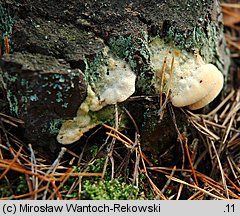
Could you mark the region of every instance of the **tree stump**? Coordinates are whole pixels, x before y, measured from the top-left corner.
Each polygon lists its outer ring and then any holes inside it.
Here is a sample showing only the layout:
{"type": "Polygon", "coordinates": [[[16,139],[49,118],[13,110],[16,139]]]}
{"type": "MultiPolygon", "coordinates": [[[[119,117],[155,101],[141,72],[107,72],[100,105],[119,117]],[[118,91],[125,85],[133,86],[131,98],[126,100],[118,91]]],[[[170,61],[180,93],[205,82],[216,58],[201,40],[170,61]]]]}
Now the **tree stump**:
{"type": "MultiPolygon", "coordinates": [[[[10,41],[10,54],[3,55],[0,60],[1,72],[0,79],[4,98],[8,103],[8,108],[12,115],[24,120],[24,136],[28,142],[48,151],[57,152],[61,145],[56,138],[64,121],[68,120],[71,124],[75,116],[84,116],[84,119],[75,121],[74,131],[80,122],[86,128],[90,124],[89,128],[80,132],[84,133],[99,124],[114,119],[114,102],[118,104],[121,111],[123,105],[131,114],[139,128],[142,145],[144,149],[158,155],[167,149],[178,137],[170,112],[166,111],[163,119],[159,122],[159,90],[155,87],[153,82],[155,75],[151,62],[151,52],[149,48],[151,41],[157,38],[167,45],[192,55],[194,49],[198,49],[199,53],[206,63],[213,63],[226,77],[229,64],[229,59],[223,35],[223,25],[219,2],[215,0],[187,0],[181,1],[173,0],[165,1],[159,0],[143,1],[135,0],[130,2],[113,0],[93,1],[76,0],[41,1],[43,0],[21,1],[10,0],[1,6],[6,9],[2,16],[14,17],[14,24],[9,23],[8,34],[10,41]],[[108,98],[101,99],[104,91],[118,81],[111,81],[111,85],[107,83],[109,70],[120,74],[120,68],[124,73],[128,80],[123,79],[119,85],[121,89],[135,78],[135,85],[133,94],[129,95],[130,99],[118,97],[117,101],[106,102],[108,98]],[[101,108],[92,105],[97,98],[103,104],[101,108]],[[91,99],[90,91],[94,91],[95,99],[91,99]],[[101,73],[105,73],[103,78],[101,73]]],[[[179,109],[175,107],[176,121],[181,131],[188,126],[185,117],[179,109]]],[[[132,126],[131,120],[127,120],[126,124],[132,126]]],[[[161,62],[166,57],[162,55],[161,62]]],[[[72,143],[79,142],[77,138],[72,143]]],[[[120,95],[125,94],[121,90],[120,95]]]]}

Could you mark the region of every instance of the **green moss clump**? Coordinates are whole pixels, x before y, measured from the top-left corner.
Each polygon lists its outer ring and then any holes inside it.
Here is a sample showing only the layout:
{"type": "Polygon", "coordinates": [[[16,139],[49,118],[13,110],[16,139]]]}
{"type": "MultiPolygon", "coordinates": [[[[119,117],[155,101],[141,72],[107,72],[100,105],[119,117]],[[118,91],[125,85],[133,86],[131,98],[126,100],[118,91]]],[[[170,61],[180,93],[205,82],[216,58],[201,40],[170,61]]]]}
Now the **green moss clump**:
{"type": "MultiPolygon", "coordinates": [[[[146,178],[144,174],[140,173],[139,178],[139,182],[138,186],[134,186],[131,182],[126,182],[123,177],[116,177],[115,179],[111,179],[111,175],[112,169],[110,163],[106,168],[104,178],[98,177],[82,177],[82,189],[79,198],[77,192],[73,190],[73,193],[66,196],[66,198],[90,199],[93,200],[119,200],[142,199],[153,199],[154,197],[152,193],[150,188],[146,187],[145,182],[146,178]]],[[[92,173],[101,173],[103,172],[106,160],[106,155],[98,158],[94,160],[94,163],[89,164],[85,171],[92,173]]],[[[93,145],[89,150],[90,154],[94,159],[98,155],[99,151],[99,145],[93,145]]],[[[68,191],[71,186],[74,182],[76,178],[70,177],[67,182],[62,189],[68,191]]],[[[74,172],[82,172],[81,168],[77,166],[73,167],[74,172]]],[[[129,179],[130,172],[128,169],[126,172],[126,179],[129,179]]]]}
{"type": "Polygon", "coordinates": [[[28,192],[28,188],[26,179],[24,175],[19,175],[16,179],[15,183],[11,185],[11,189],[9,188],[9,184],[4,180],[1,181],[0,188],[0,198],[3,198],[10,197],[14,194],[24,194],[28,192]]]}
{"type": "Polygon", "coordinates": [[[93,182],[89,180],[86,180],[83,185],[83,190],[81,194],[81,199],[100,200],[124,200],[135,199],[139,199],[142,197],[138,197],[138,188],[135,186],[130,185],[132,184],[127,184],[118,180],[113,179],[115,180],[107,181],[97,181],[93,182]]]}
{"type": "Polygon", "coordinates": [[[19,182],[17,188],[17,192],[20,192],[18,193],[23,194],[27,192],[28,190],[27,182],[25,176],[19,176],[19,182]]]}
{"type": "Polygon", "coordinates": [[[10,197],[12,194],[11,190],[9,190],[9,184],[4,180],[2,180],[0,186],[0,198],[6,197],[10,197]]]}
{"type": "MultiPolygon", "coordinates": [[[[139,186],[135,186],[130,183],[126,183],[123,178],[120,177],[113,179],[110,178],[111,169],[109,165],[106,170],[104,179],[102,181],[100,177],[92,178],[87,178],[83,179],[82,187],[82,191],[79,199],[102,200],[126,200],[135,199],[133,200],[142,199],[153,198],[151,192],[149,192],[149,196],[145,194],[144,181],[144,176],[140,173],[139,180],[139,186]]],[[[95,163],[89,166],[89,172],[102,172],[103,170],[106,159],[105,157],[101,157],[103,158],[96,159],[95,163]]]]}

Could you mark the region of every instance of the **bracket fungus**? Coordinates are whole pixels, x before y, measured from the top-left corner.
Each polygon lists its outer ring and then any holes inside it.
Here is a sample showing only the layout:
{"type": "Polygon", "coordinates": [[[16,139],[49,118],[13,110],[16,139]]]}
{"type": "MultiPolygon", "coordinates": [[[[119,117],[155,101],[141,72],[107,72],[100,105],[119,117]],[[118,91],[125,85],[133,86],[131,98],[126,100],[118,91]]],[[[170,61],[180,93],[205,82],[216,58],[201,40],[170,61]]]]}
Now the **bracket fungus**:
{"type": "MultiPolygon", "coordinates": [[[[189,53],[185,51],[181,51],[174,48],[166,44],[158,38],[156,38],[150,43],[151,61],[152,67],[155,73],[155,77],[154,81],[155,89],[159,89],[160,84],[159,80],[164,66],[164,77],[165,83],[168,83],[171,78],[171,87],[170,85],[171,94],[170,98],[173,105],[177,107],[187,107],[192,110],[200,109],[210,103],[220,92],[223,86],[224,79],[222,74],[217,67],[212,64],[206,64],[196,50],[194,53],[189,53]],[[172,75],[170,75],[171,67],[171,59],[174,58],[174,66],[172,71],[172,75]],[[164,55],[166,58],[164,59],[164,55]]],[[[164,86],[164,91],[166,91],[167,85],[164,86]]]]}
{"type": "MultiPolygon", "coordinates": [[[[212,64],[206,64],[198,53],[190,53],[184,50],[179,50],[157,37],[148,44],[150,56],[150,62],[154,75],[152,83],[156,90],[162,89],[167,92],[170,85],[171,94],[170,98],[173,105],[177,107],[187,107],[192,110],[198,109],[203,107],[212,101],[219,93],[223,86],[223,74],[212,64]],[[161,86],[160,78],[162,73],[164,67],[164,86],[161,86]],[[172,58],[174,58],[174,64],[172,69],[172,58]]],[[[136,76],[127,63],[123,60],[118,58],[111,53],[107,46],[101,52],[100,56],[96,57],[94,61],[89,64],[86,61],[86,66],[85,75],[88,82],[88,88],[87,97],[78,110],[77,115],[74,119],[65,121],[60,129],[57,139],[60,144],[70,144],[80,139],[84,133],[97,125],[113,116],[113,111],[108,111],[112,109],[104,109],[111,105],[124,101],[135,92],[135,86],[136,76]]]]}
{"type": "MultiPolygon", "coordinates": [[[[194,110],[199,109],[205,106],[215,99],[220,92],[223,86],[223,76],[221,72],[217,69],[217,67],[212,64],[205,64],[196,69],[193,74],[192,81],[190,79],[190,85],[185,88],[182,93],[182,98],[186,97],[188,92],[194,92],[194,99],[189,96],[189,101],[186,105],[190,110],[194,110]],[[186,95],[183,94],[186,93],[186,95]],[[192,99],[191,101],[190,98],[192,99]]],[[[175,102],[176,103],[176,100],[179,95],[174,98],[172,96],[172,100],[173,106],[175,102]]],[[[175,104],[175,106],[179,105],[179,104],[175,104]]]]}
{"type": "Polygon", "coordinates": [[[92,128],[96,126],[109,118],[109,113],[112,118],[113,112],[109,109],[102,109],[106,106],[115,104],[119,102],[123,102],[135,92],[135,83],[136,77],[135,73],[131,70],[130,66],[124,61],[114,56],[110,52],[108,48],[105,48],[102,53],[102,59],[98,60],[98,64],[95,71],[91,74],[86,74],[90,72],[91,68],[87,65],[87,71],[85,71],[85,76],[90,75],[90,80],[88,82],[87,96],[84,102],[80,106],[78,110],[77,115],[73,120],[66,120],[61,127],[57,137],[58,142],[62,144],[70,144],[80,139],[84,133],[88,131],[92,128]],[[98,77],[91,77],[96,76],[98,77]]]}

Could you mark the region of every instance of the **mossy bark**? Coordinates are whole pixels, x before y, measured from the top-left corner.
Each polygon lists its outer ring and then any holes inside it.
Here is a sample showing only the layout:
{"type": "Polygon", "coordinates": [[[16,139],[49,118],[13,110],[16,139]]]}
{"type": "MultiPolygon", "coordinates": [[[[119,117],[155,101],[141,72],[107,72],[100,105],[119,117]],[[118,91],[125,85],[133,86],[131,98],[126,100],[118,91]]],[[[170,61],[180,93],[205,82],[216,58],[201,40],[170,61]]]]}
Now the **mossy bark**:
{"type": "MultiPolygon", "coordinates": [[[[148,44],[151,39],[157,36],[180,49],[190,51],[197,48],[206,62],[216,64],[226,77],[229,63],[229,59],[223,35],[223,25],[221,17],[219,1],[213,0],[187,0],[183,1],[173,0],[166,1],[160,0],[143,1],[135,0],[130,2],[114,0],[93,1],[75,0],[42,1],[38,0],[22,1],[9,0],[3,7],[7,8],[10,16],[14,14],[15,23],[9,36],[11,43],[11,55],[2,57],[0,61],[1,69],[1,80],[9,106],[9,109],[12,113],[25,121],[25,137],[28,141],[45,148],[54,149],[60,145],[55,140],[59,122],[74,117],[77,109],[86,97],[86,80],[84,76],[86,68],[86,62],[90,63],[92,71],[98,66],[98,57],[106,45],[117,57],[126,61],[137,75],[135,96],[154,96],[154,100],[129,100],[124,104],[132,114],[140,129],[142,142],[145,148],[158,154],[177,138],[177,134],[174,130],[171,117],[167,111],[164,119],[161,123],[157,114],[159,109],[157,95],[152,82],[153,74],[150,64],[148,44]]],[[[183,117],[181,113],[177,111],[177,118],[180,122],[183,117]]],[[[183,130],[186,125],[182,125],[183,130]]]]}

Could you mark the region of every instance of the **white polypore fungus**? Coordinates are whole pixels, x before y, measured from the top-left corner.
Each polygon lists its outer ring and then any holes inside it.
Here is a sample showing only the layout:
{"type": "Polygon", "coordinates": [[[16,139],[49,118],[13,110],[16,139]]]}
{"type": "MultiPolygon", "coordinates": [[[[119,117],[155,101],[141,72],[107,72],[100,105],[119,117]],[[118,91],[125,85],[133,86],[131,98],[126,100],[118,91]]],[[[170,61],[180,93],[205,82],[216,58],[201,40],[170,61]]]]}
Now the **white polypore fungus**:
{"type": "Polygon", "coordinates": [[[114,59],[112,55],[108,60],[108,66],[103,66],[102,81],[105,85],[97,90],[100,98],[99,104],[100,103],[102,107],[109,104],[115,104],[118,102],[123,102],[135,92],[135,83],[136,77],[135,73],[131,70],[130,66],[124,61],[119,59],[114,59]]]}
{"type": "Polygon", "coordinates": [[[92,128],[101,123],[102,122],[91,115],[94,115],[90,112],[96,112],[100,110],[105,106],[125,101],[129,97],[135,92],[135,83],[136,77],[135,73],[131,70],[130,66],[124,61],[115,57],[114,58],[107,48],[103,54],[107,61],[103,64],[98,66],[97,75],[99,73],[98,82],[92,83],[88,85],[87,93],[87,97],[84,102],[80,106],[77,115],[73,120],[69,120],[65,121],[60,129],[59,133],[57,137],[58,142],[62,144],[70,144],[80,139],[84,133],[88,131],[92,128]],[[93,88],[90,86],[93,85],[93,88]]]}
{"type": "Polygon", "coordinates": [[[205,64],[198,69],[199,76],[202,76],[202,78],[203,79],[199,80],[199,88],[197,89],[201,89],[203,88],[205,89],[201,91],[206,93],[204,97],[202,97],[203,94],[198,94],[202,96],[201,97],[201,99],[194,103],[189,105],[188,106],[189,109],[194,110],[199,109],[205,106],[215,99],[222,89],[223,87],[224,79],[222,74],[214,65],[210,64],[205,64]],[[203,75],[206,74],[205,76],[203,75]]]}
{"type": "MultiPolygon", "coordinates": [[[[157,90],[160,84],[158,80],[160,79],[162,69],[164,64],[166,66],[164,75],[165,83],[169,82],[170,76],[171,61],[174,56],[174,66],[171,79],[171,95],[170,97],[173,105],[177,107],[182,107],[186,106],[190,109],[193,110],[201,108],[205,106],[213,100],[220,92],[223,86],[223,76],[221,72],[212,64],[205,64],[200,55],[196,54],[188,53],[184,51],[177,50],[172,47],[168,46],[162,42],[158,37],[150,43],[151,60],[153,71],[154,69],[155,75],[154,83],[157,90]],[[164,62],[165,55],[167,57],[164,62]]],[[[164,89],[166,92],[166,87],[164,89]]]]}

